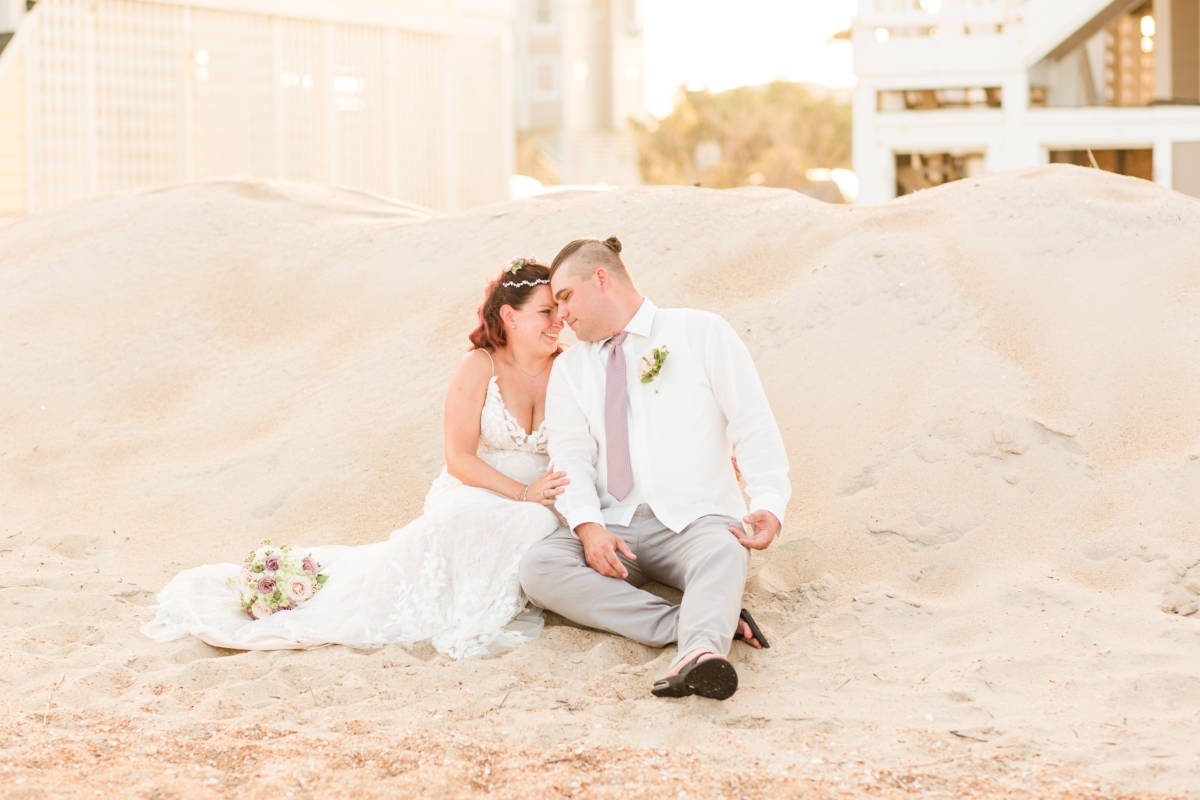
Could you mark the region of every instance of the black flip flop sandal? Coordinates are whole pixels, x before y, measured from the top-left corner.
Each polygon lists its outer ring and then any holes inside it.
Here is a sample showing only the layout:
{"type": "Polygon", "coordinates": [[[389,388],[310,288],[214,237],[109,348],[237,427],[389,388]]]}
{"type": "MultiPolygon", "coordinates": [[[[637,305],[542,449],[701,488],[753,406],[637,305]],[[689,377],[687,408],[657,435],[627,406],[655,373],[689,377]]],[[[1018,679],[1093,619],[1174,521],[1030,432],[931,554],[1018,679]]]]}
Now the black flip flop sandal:
{"type": "Polygon", "coordinates": [[[677,674],[657,680],[652,687],[652,694],[659,697],[685,697],[693,694],[713,699],[723,700],[733,695],[737,688],[738,682],[736,670],[728,660],[721,658],[711,658],[705,661],[698,660],[707,653],[701,653],[683,666],[677,674]]]}
{"type": "MultiPolygon", "coordinates": [[[[739,616],[741,620],[745,622],[749,628],[753,636],[759,643],[763,649],[769,649],[770,645],[760,628],[759,628],[748,610],[742,609],[739,616]]],[[[732,637],[736,640],[745,640],[746,637],[739,631],[732,637]]]]}

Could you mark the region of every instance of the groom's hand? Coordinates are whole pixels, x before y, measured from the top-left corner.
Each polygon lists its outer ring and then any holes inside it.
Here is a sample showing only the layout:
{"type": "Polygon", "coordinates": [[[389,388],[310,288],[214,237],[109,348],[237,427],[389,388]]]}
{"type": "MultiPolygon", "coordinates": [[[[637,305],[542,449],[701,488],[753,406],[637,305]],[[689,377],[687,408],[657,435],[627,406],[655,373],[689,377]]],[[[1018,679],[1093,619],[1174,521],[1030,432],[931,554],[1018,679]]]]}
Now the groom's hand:
{"type": "Polygon", "coordinates": [[[742,545],[750,549],[764,550],[768,547],[780,530],[781,525],[777,517],[771,512],[764,510],[756,510],[743,517],[743,522],[752,529],[753,533],[747,534],[744,528],[736,523],[730,525],[729,529],[742,545]]]}
{"type": "Polygon", "coordinates": [[[618,552],[631,560],[636,560],[636,556],[630,549],[624,540],[611,531],[597,523],[590,522],[579,525],[576,529],[576,533],[583,545],[586,561],[588,565],[601,574],[610,577],[624,579],[628,577],[628,572],[618,557],[618,552]]]}

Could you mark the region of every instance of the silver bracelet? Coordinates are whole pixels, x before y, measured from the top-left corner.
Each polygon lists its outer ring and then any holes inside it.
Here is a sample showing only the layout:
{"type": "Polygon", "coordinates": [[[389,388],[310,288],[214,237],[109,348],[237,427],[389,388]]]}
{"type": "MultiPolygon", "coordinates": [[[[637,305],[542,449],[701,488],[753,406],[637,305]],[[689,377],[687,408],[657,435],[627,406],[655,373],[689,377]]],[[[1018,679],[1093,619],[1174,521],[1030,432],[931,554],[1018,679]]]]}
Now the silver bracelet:
{"type": "Polygon", "coordinates": [[[527,500],[527,493],[529,486],[527,483],[523,488],[520,499],[523,502],[527,500]]]}

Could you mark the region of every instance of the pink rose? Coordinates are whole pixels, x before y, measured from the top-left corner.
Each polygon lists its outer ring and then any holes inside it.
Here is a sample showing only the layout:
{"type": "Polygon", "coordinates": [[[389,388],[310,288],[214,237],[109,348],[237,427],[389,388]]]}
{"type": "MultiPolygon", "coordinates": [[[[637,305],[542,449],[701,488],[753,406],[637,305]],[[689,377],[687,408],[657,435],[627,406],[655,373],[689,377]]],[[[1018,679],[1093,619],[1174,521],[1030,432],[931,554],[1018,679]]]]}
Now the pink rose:
{"type": "Polygon", "coordinates": [[[320,565],[311,558],[311,556],[305,556],[302,562],[302,569],[307,572],[315,576],[319,573],[320,565]]]}
{"type": "Polygon", "coordinates": [[[276,590],[276,580],[271,577],[263,577],[259,579],[256,587],[258,592],[263,595],[270,595],[276,590]]]}
{"type": "Polygon", "coordinates": [[[307,575],[300,575],[288,579],[284,588],[285,595],[291,600],[298,603],[308,598],[312,593],[313,582],[307,575]]]}
{"type": "Polygon", "coordinates": [[[279,557],[275,555],[265,557],[264,563],[265,569],[271,571],[278,571],[280,566],[279,557]]]}

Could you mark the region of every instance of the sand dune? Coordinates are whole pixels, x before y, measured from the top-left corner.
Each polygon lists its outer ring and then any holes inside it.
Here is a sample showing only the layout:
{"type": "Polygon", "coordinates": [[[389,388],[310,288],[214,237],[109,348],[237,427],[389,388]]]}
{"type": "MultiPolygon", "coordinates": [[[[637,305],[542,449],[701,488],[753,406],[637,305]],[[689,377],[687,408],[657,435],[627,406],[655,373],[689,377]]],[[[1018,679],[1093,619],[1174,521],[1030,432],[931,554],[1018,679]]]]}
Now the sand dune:
{"type": "Polygon", "coordinates": [[[788,191],[645,188],[531,198],[447,218],[356,192],[252,181],[212,181],[98,200],[0,227],[0,421],[0,604],[5,656],[0,689],[7,711],[0,781],[54,794],[63,784],[45,766],[108,752],[86,775],[94,785],[166,786],[160,753],[245,750],[260,761],[188,766],[185,796],[219,796],[249,772],[306,791],[498,792],[651,797],[688,774],[705,793],[765,796],[807,785],[831,795],[914,791],[1146,792],[1200,795],[1200,201],[1140,181],[1072,167],[1052,167],[948,185],[875,207],[827,206],[788,191]],[[156,591],[179,567],[238,558],[257,539],[354,544],[378,540],[413,517],[441,461],[441,399],[486,280],[511,256],[549,258],[572,237],[618,233],[640,288],[660,305],[711,308],[734,322],[757,361],[788,447],[795,492],[780,542],[753,562],[748,602],[777,645],[764,653],[734,648],[744,686],[730,702],[655,700],[647,688],[672,655],[552,620],[541,640],[500,658],[461,663],[397,649],[234,654],[188,640],[161,646],[140,636],[156,591]],[[313,773],[299,783],[264,766],[284,741],[310,743],[285,756],[313,773]],[[397,752],[430,752],[418,783],[397,752]],[[497,772],[466,778],[474,747],[497,772]],[[606,763],[637,774],[644,783],[614,783],[606,763]],[[375,767],[349,758],[354,747],[376,753],[375,767]]]}

